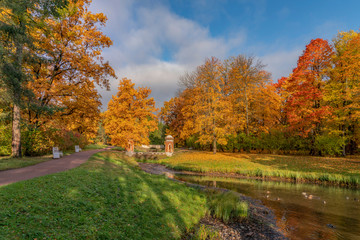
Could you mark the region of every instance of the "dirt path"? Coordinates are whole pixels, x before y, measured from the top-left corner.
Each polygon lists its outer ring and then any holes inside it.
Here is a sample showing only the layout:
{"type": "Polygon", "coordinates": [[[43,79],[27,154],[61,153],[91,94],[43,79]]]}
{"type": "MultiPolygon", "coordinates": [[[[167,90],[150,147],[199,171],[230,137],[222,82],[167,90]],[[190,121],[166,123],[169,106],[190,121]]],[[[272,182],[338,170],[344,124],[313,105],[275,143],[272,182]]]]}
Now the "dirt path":
{"type": "Polygon", "coordinates": [[[98,152],[106,150],[107,149],[98,149],[94,150],[90,150],[72,154],[59,159],[55,159],[45,162],[23,168],[1,171],[0,172],[0,186],[7,185],[13,183],[38,177],[59,172],[65,171],[79,166],[84,163],[88,160],[90,156],[98,152]]]}

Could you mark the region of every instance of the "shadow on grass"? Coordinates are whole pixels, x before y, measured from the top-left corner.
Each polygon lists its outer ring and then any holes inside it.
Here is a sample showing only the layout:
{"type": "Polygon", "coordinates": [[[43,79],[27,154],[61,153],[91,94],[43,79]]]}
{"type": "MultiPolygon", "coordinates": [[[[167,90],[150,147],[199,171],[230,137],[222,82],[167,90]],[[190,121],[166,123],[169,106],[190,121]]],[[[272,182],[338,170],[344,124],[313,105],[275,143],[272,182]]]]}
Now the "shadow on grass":
{"type": "Polygon", "coordinates": [[[200,193],[179,184],[170,182],[161,176],[151,176],[140,171],[134,166],[119,159],[121,154],[108,152],[97,154],[87,163],[79,168],[64,172],[9,185],[0,188],[0,201],[2,205],[0,212],[0,239],[56,239],[175,239],[180,237],[183,231],[196,223],[205,211],[205,198],[200,193]]]}

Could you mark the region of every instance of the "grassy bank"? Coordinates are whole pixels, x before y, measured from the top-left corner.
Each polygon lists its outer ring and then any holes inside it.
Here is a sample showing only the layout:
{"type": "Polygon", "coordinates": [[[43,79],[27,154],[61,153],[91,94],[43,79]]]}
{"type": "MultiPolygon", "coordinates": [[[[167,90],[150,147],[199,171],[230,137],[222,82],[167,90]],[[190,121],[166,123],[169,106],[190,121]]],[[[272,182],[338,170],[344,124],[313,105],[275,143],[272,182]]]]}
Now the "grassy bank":
{"type": "Polygon", "coordinates": [[[52,155],[44,155],[46,156],[34,157],[12,158],[10,157],[0,157],[0,171],[5,170],[20,168],[28,166],[37,164],[43,162],[48,161],[52,159],[52,155]]]}
{"type": "Polygon", "coordinates": [[[192,228],[207,211],[206,198],[204,194],[180,184],[168,180],[161,176],[154,176],[143,172],[137,168],[137,163],[131,160],[123,160],[120,152],[104,152],[93,155],[89,161],[78,168],[60,173],[0,187],[0,202],[2,206],[0,210],[0,239],[177,239],[186,231],[192,228]]]}
{"type": "Polygon", "coordinates": [[[180,153],[170,158],[160,160],[160,163],[177,170],[185,170],[206,173],[214,172],[227,173],[235,173],[249,176],[262,177],[271,177],[291,179],[297,181],[329,182],[335,184],[340,184],[360,186],[360,158],[332,158],[301,156],[287,156],[260,154],[244,154],[222,153],[213,154],[208,152],[186,152],[180,153]]]}

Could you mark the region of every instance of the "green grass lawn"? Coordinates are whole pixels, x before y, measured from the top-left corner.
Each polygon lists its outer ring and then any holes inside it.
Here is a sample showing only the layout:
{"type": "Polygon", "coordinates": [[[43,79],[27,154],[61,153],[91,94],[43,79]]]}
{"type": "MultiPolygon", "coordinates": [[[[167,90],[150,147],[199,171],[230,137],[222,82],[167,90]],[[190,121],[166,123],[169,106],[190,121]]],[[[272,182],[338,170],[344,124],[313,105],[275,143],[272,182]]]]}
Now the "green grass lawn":
{"type": "Polygon", "coordinates": [[[125,151],[125,148],[117,146],[115,147],[113,147],[112,150],[121,151],[125,151]]]}
{"type": "Polygon", "coordinates": [[[193,152],[178,153],[173,157],[161,160],[159,162],[175,169],[182,170],[186,170],[198,172],[210,172],[233,173],[237,173],[250,176],[265,177],[270,177],[289,178],[299,181],[306,180],[311,181],[330,182],[338,184],[356,185],[360,185],[360,158],[331,158],[303,156],[289,156],[261,154],[216,153],[215,155],[209,152],[193,152]]]}
{"type": "Polygon", "coordinates": [[[34,157],[12,158],[10,157],[0,157],[0,171],[2,170],[6,170],[20,168],[28,166],[37,164],[43,162],[48,161],[52,159],[52,155],[44,155],[46,156],[34,157]]]}
{"type": "Polygon", "coordinates": [[[0,239],[179,239],[183,233],[192,228],[207,211],[206,195],[185,185],[170,181],[163,176],[156,176],[145,173],[137,167],[137,163],[132,159],[124,160],[123,153],[115,152],[104,152],[93,155],[88,162],[77,168],[64,172],[37,178],[0,187],[0,239]]]}
{"type": "Polygon", "coordinates": [[[90,144],[86,146],[85,145],[84,150],[88,150],[101,149],[108,147],[108,145],[104,144],[90,144]]]}

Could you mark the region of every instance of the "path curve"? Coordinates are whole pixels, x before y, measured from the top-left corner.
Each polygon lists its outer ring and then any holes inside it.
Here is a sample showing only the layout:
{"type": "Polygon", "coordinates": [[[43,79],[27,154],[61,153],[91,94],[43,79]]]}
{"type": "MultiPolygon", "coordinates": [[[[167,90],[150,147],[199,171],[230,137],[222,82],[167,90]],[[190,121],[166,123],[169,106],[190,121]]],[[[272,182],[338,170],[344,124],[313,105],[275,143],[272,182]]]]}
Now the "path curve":
{"type": "Polygon", "coordinates": [[[13,183],[38,177],[68,170],[79,166],[87,161],[93,154],[106,150],[111,148],[102,149],[90,150],[72,154],[59,159],[55,159],[44,162],[34,165],[22,168],[14,169],[10,170],[0,171],[0,186],[7,185],[13,183]]]}

